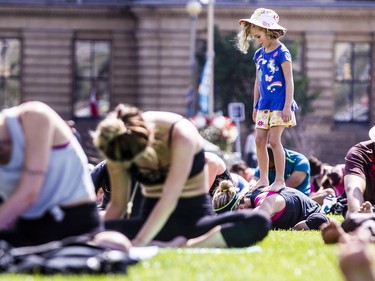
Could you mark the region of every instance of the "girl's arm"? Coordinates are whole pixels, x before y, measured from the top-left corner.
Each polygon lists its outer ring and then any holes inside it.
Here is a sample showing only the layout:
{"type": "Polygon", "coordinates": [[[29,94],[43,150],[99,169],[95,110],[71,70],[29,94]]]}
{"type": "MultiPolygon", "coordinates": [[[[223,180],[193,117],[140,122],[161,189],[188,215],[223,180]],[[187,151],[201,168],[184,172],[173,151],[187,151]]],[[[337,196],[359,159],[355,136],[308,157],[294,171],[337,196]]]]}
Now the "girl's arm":
{"type": "Polygon", "coordinates": [[[27,110],[32,106],[24,104],[20,112],[20,116],[25,138],[25,155],[23,168],[18,186],[15,191],[4,203],[0,205],[0,229],[3,229],[13,222],[29,208],[35,203],[38,198],[47,170],[50,151],[53,143],[55,128],[53,121],[54,116],[51,113],[50,108],[38,103],[33,103],[31,110],[27,110]]]}
{"type": "Polygon", "coordinates": [[[116,219],[122,218],[125,215],[127,204],[130,198],[131,184],[131,178],[129,172],[124,168],[123,163],[107,160],[107,167],[110,179],[111,187],[111,198],[106,209],[104,217],[105,220],[116,219]]]}
{"type": "Polygon", "coordinates": [[[259,99],[260,94],[259,92],[258,77],[258,71],[256,71],[256,77],[254,83],[254,87],[253,94],[254,92],[253,107],[253,112],[252,117],[254,122],[256,122],[256,117],[257,109],[256,111],[255,107],[259,99]]]}
{"type": "Polygon", "coordinates": [[[170,169],[164,185],[160,199],[147,219],[145,223],[135,238],[131,243],[135,246],[141,246],[149,244],[163,227],[175,208],[188,178],[188,176],[192,167],[193,159],[198,143],[200,137],[192,123],[184,119],[175,124],[173,131],[171,146],[172,152],[170,169]]]}
{"type": "Polygon", "coordinates": [[[282,113],[282,117],[284,121],[285,122],[290,121],[291,115],[291,106],[293,101],[294,95],[294,85],[292,67],[292,63],[289,61],[284,61],[281,65],[286,85],[286,94],[284,107],[282,113]]]}

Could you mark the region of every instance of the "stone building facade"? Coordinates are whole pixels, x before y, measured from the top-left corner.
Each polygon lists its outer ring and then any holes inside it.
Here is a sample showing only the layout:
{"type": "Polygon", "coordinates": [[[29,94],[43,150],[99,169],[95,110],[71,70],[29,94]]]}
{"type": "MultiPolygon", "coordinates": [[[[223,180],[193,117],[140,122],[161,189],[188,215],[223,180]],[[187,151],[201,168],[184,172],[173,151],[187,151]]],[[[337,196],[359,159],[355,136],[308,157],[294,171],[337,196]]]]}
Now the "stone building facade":
{"type": "MultiPolygon", "coordinates": [[[[78,89],[91,88],[82,82],[77,74],[82,70],[77,65],[77,48],[80,42],[89,43],[88,47],[93,42],[107,42],[109,47],[108,61],[101,81],[106,93],[104,108],[111,108],[119,102],[132,103],[145,110],[167,110],[186,115],[186,97],[190,81],[189,57],[190,51],[190,20],[185,9],[186,1],[83,1],[60,0],[54,1],[0,1],[0,39],[12,38],[20,41],[19,71],[15,77],[19,84],[19,101],[40,100],[49,104],[66,119],[74,119],[85,141],[84,145],[90,150],[87,131],[94,128],[100,119],[87,115],[77,116],[76,105],[80,98],[78,89]]],[[[310,79],[310,91],[319,90],[322,94],[314,103],[315,112],[305,119],[309,131],[301,143],[305,154],[313,154],[331,164],[342,163],[346,152],[350,146],[357,142],[368,138],[368,129],[375,124],[374,102],[374,76],[373,57],[375,38],[375,2],[369,1],[215,1],[215,23],[224,33],[238,30],[238,19],[249,16],[252,11],[259,7],[268,7],[277,11],[281,19],[280,23],[288,28],[288,39],[303,41],[302,64],[303,71],[310,79]],[[336,94],[337,76],[335,54],[338,42],[367,43],[370,48],[370,68],[369,91],[366,118],[360,122],[339,122],[335,119],[337,99],[336,94]]],[[[197,30],[198,38],[205,38],[207,29],[206,12],[205,6],[198,20],[197,30]]],[[[6,105],[8,98],[4,97],[0,90],[0,99],[6,105]]],[[[2,75],[5,80],[10,77],[4,71],[2,75]]],[[[86,70],[83,64],[82,73],[86,70]]]]}

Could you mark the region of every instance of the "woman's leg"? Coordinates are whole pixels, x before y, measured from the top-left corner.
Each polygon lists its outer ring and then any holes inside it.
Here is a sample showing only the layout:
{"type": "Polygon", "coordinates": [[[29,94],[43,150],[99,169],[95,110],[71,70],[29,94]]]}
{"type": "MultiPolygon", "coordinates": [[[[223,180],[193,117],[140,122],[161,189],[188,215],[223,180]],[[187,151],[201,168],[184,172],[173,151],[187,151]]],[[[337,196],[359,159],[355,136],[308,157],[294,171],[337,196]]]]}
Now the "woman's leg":
{"type": "Polygon", "coordinates": [[[161,247],[177,247],[200,248],[226,248],[227,244],[224,239],[221,233],[221,226],[216,226],[204,234],[195,238],[187,239],[183,236],[179,236],[171,240],[166,242],[160,241],[153,241],[150,245],[155,245],[161,247]]]}
{"type": "Polygon", "coordinates": [[[197,227],[200,231],[207,230],[204,234],[190,239],[180,236],[167,242],[153,241],[152,244],[164,247],[188,247],[192,248],[196,247],[211,248],[247,247],[252,245],[266,237],[272,225],[271,221],[265,213],[261,211],[245,210],[228,212],[214,216],[209,216],[205,217],[198,223],[197,227]]]}
{"type": "Polygon", "coordinates": [[[75,236],[92,234],[101,230],[102,230],[101,224],[96,204],[92,202],[68,208],[61,208],[62,220],[58,220],[49,212],[40,218],[36,219],[19,219],[11,230],[0,231],[0,239],[8,241],[12,246],[17,247],[37,245],[43,244],[48,242],[61,240],[68,237],[75,236]]]}
{"type": "Polygon", "coordinates": [[[270,132],[269,142],[274,156],[274,162],[276,173],[275,178],[275,182],[270,186],[272,186],[272,190],[278,190],[281,188],[285,187],[285,180],[284,176],[285,168],[285,152],[281,141],[281,137],[285,127],[281,126],[274,126],[276,127],[271,127],[270,132]]]}
{"type": "Polygon", "coordinates": [[[272,226],[271,220],[267,214],[261,211],[245,210],[238,210],[240,211],[228,212],[215,216],[205,217],[198,223],[197,227],[211,229],[201,237],[190,240],[187,245],[191,247],[239,247],[247,247],[252,245],[266,237],[272,226]],[[223,246],[223,241],[225,242],[223,246]]]}
{"type": "Polygon", "coordinates": [[[197,248],[201,247],[202,248],[225,248],[228,246],[222,234],[221,233],[221,226],[216,226],[205,234],[196,238],[193,238],[186,241],[186,247],[197,248]]]}

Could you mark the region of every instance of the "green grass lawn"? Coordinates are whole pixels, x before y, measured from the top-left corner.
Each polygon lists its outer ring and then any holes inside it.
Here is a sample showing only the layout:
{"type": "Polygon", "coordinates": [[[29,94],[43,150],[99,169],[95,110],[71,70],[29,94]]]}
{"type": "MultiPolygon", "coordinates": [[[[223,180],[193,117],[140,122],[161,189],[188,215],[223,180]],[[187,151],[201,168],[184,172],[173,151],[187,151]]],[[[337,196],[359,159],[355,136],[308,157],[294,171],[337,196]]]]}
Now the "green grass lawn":
{"type": "Polygon", "coordinates": [[[223,250],[216,253],[195,253],[188,250],[170,251],[162,251],[157,257],[133,267],[129,270],[128,279],[123,280],[216,280],[275,280],[279,281],[288,280],[342,280],[337,264],[337,254],[335,246],[327,246],[323,242],[319,231],[309,232],[273,231],[255,248],[253,252],[244,250],[223,250]]]}
{"type": "Polygon", "coordinates": [[[210,281],[255,280],[279,281],[308,280],[319,280],[326,281],[344,280],[338,268],[338,261],[337,257],[338,249],[336,245],[325,245],[319,231],[306,231],[302,232],[292,231],[271,231],[265,239],[254,247],[242,249],[161,249],[158,254],[149,260],[145,260],[135,265],[130,267],[127,274],[92,276],[83,275],[79,276],[49,276],[5,275],[1,276],[2,280],[12,281],[19,280],[35,281],[42,280],[62,281],[85,280],[93,281],[110,280],[137,280],[142,281],[153,280],[168,281],[181,280],[185,281],[194,280],[210,281]]]}

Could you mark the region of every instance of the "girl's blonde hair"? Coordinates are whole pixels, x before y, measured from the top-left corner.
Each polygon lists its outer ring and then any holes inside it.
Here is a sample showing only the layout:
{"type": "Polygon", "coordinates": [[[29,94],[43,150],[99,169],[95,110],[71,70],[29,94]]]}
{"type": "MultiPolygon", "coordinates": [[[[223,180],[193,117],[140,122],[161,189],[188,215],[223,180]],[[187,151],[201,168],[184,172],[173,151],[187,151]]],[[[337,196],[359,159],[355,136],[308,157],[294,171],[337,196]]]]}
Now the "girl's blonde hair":
{"type": "Polygon", "coordinates": [[[99,148],[104,155],[111,160],[116,161],[122,161],[131,160],[138,154],[146,149],[149,143],[150,133],[142,117],[142,112],[137,108],[133,106],[125,104],[119,104],[104,120],[99,123],[93,136],[94,145],[99,148]]]}
{"type": "Polygon", "coordinates": [[[269,39],[278,39],[286,34],[286,30],[274,30],[268,29],[249,23],[246,22],[240,25],[240,31],[237,33],[236,38],[236,46],[239,50],[245,54],[246,54],[250,46],[250,40],[252,39],[251,34],[251,30],[252,28],[256,28],[261,31],[264,31],[269,39]]]}

